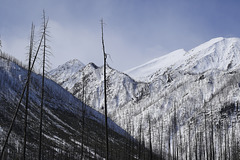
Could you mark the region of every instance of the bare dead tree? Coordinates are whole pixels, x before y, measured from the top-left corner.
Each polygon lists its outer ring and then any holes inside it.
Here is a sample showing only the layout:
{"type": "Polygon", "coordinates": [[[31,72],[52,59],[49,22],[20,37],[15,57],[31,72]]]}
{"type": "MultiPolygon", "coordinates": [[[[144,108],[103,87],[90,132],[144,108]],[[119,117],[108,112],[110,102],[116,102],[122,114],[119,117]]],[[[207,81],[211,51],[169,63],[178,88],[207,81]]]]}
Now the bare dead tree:
{"type": "MultiPolygon", "coordinates": [[[[228,156],[230,160],[231,158],[231,152],[230,139],[230,133],[228,133],[228,137],[226,138],[228,138],[227,143],[228,141],[228,156]]],[[[230,121],[228,125],[229,125],[228,129],[230,127],[230,123],[231,123],[230,121]]],[[[230,131],[229,130],[229,132],[230,132],[230,131]]]]}
{"type": "Polygon", "coordinates": [[[226,135],[227,137],[228,128],[226,122],[225,123],[225,130],[224,137],[225,149],[225,153],[224,154],[225,160],[227,159],[227,141],[226,143],[227,140],[226,135]]]}
{"type": "Polygon", "coordinates": [[[107,63],[106,64],[107,56],[107,55],[105,51],[104,41],[103,34],[103,25],[104,23],[102,18],[101,22],[102,36],[102,45],[103,49],[104,61],[104,97],[105,113],[105,128],[106,144],[106,160],[110,159],[109,158],[109,152],[108,137],[108,129],[107,114],[107,94],[106,92],[107,88],[106,84],[107,85],[106,69],[107,63]]]}
{"type": "MultiPolygon", "coordinates": [[[[203,153],[202,153],[202,149],[203,143],[202,145],[203,142],[202,137],[202,133],[201,131],[199,135],[200,139],[199,150],[199,159],[201,160],[202,158],[202,154],[205,154],[203,153]]],[[[203,155],[203,157],[204,157],[204,156],[203,155]]]]}
{"type": "Polygon", "coordinates": [[[161,148],[160,152],[161,154],[161,158],[163,158],[163,142],[164,144],[163,139],[163,117],[162,117],[161,130],[161,145],[160,143],[161,148]]]}
{"type": "Polygon", "coordinates": [[[85,105],[86,101],[85,94],[86,96],[85,91],[85,83],[86,85],[85,76],[83,72],[82,79],[82,133],[81,137],[82,141],[81,146],[81,159],[83,159],[83,155],[84,151],[82,150],[84,150],[83,145],[84,138],[85,126],[85,118],[86,108],[85,110],[86,106],[85,105]]]}
{"type": "Polygon", "coordinates": [[[185,148],[185,152],[186,152],[185,156],[185,160],[189,159],[188,158],[187,145],[187,139],[186,141],[187,138],[185,136],[187,134],[184,134],[185,148]]]}
{"type": "Polygon", "coordinates": [[[138,159],[141,159],[141,149],[142,141],[141,143],[142,140],[141,135],[142,137],[141,133],[142,135],[142,117],[140,120],[139,130],[139,134],[138,132],[139,136],[138,141],[139,139],[138,148],[138,159]]]}
{"type": "MultiPolygon", "coordinates": [[[[171,124],[169,124],[168,129],[168,135],[169,133],[168,138],[168,160],[171,160],[171,124]]],[[[169,120],[170,118],[170,113],[169,115],[169,120]]]]}
{"type": "Polygon", "coordinates": [[[173,155],[173,159],[176,159],[177,143],[177,131],[178,125],[177,127],[178,123],[177,125],[177,118],[178,120],[176,112],[176,106],[174,102],[174,112],[172,126],[172,138],[173,144],[172,142],[173,155]]]}
{"type": "Polygon", "coordinates": [[[150,160],[152,160],[153,156],[152,149],[152,136],[151,135],[152,133],[151,128],[152,130],[151,125],[151,119],[149,114],[148,112],[148,116],[149,130],[149,148],[150,156],[150,160]]]}
{"type": "Polygon", "coordinates": [[[208,151],[208,144],[207,140],[208,142],[207,138],[208,134],[207,136],[207,126],[206,117],[207,119],[206,114],[206,106],[204,106],[205,111],[204,112],[204,121],[205,129],[204,127],[205,131],[205,150],[206,154],[204,155],[206,155],[206,159],[208,160],[209,159],[208,156],[209,158],[208,151]]]}
{"type": "Polygon", "coordinates": [[[215,159],[215,149],[214,138],[214,134],[213,121],[213,117],[212,108],[212,104],[211,107],[211,140],[212,146],[211,144],[212,148],[212,152],[211,150],[212,155],[212,159],[215,159]]]}
{"type": "Polygon", "coordinates": [[[23,154],[23,159],[25,160],[26,156],[26,146],[27,130],[27,121],[28,113],[29,97],[30,82],[31,68],[31,62],[34,42],[34,28],[35,28],[33,24],[32,25],[31,33],[30,42],[29,55],[28,70],[28,78],[29,76],[27,83],[26,99],[25,110],[25,117],[24,132],[24,139],[23,154]]]}
{"type": "Polygon", "coordinates": [[[188,137],[189,145],[188,143],[189,147],[188,145],[189,151],[189,158],[190,160],[192,156],[191,153],[191,130],[190,121],[188,124],[188,137]]]}
{"type": "Polygon", "coordinates": [[[180,124],[179,122],[179,136],[180,140],[179,140],[181,145],[180,146],[180,156],[181,158],[179,159],[183,159],[182,156],[183,158],[182,146],[183,148],[182,144],[183,144],[182,140],[182,136],[180,124]]]}
{"type": "Polygon", "coordinates": [[[198,143],[197,130],[197,118],[195,114],[195,126],[194,127],[195,131],[194,129],[195,135],[195,159],[198,160],[198,143]]]}
{"type": "Polygon", "coordinates": [[[47,33],[46,29],[47,29],[48,20],[46,20],[45,13],[45,11],[43,11],[43,55],[42,64],[43,62],[42,69],[42,81],[41,96],[41,100],[40,117],[39,134],[39,151],[38,156],[39,160],[43,159],[42,158],[42,134],[43,118],[43,111],[44,99],[45,85],[44,87],[45,79],[45,72],[46,56],[47,52],[46,50],[47,46],[46,44],[47,38],[46,40],[47,33]]]}

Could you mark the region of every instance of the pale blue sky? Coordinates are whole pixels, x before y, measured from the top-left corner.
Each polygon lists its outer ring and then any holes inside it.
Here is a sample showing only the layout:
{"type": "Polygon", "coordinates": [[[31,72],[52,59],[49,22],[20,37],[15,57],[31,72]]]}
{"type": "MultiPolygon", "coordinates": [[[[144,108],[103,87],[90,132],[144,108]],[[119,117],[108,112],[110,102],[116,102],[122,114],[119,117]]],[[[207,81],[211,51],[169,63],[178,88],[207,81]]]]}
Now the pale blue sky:
{"type": "Polygon", "coordinates": [[[103,61],[101,41],[101,34],[100,21],[102,17],[106,24],[104,30],[105,34],[106,52],[111,55],[111,60],[107,62],[114,68],[123,71],[141,64],[172,51],[182,48],[188,50],[204,42],[217,37],[240,37],[240,1],[234,0],[0,0],[0,33],[3,47],[2,50],[10,54],[23,61],[25,60],[31,24],[32,22],[37,26],[41,25],[42,10],[45,9],[46,14],[50,20],[49,24],[50,38],[50,43],[54,57],[51,58],[53,68],[71,59],[77,58],[85,64],[93,62],[100,66],[103,61]]]}

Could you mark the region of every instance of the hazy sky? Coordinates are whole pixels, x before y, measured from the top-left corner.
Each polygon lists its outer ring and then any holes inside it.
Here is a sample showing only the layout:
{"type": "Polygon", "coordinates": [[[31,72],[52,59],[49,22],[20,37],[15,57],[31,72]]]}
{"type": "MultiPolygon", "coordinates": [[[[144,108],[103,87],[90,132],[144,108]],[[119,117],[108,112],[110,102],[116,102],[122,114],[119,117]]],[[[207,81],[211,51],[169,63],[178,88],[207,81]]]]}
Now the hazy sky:
{"type": "MultiPolygon", "coordinates": [[[[114,68],[123,71],[141,64],[172,51],[182,48],[188,50],[204,42],[217,37],[240,37],[240,1],[234,0],[0,0],[0,33],[3,47],[2,50],[25,62],[32,21],[39,29],[43,8],[49,18],[49,34],[51,35],[49,44],[54,57],[51,57],[52,69],[62,64],[69,60],[77,58],[85,64],[92,62],[100,66],[103,64],[103,56],[101,42],[101,31],[100,20],[103,18],[105,22],[104,31],[106,52],[111,55],[111,61],[109,58],[108,63],[114,68]]],[[[38,32],[36,36],[40,35],[38,32]]]]}

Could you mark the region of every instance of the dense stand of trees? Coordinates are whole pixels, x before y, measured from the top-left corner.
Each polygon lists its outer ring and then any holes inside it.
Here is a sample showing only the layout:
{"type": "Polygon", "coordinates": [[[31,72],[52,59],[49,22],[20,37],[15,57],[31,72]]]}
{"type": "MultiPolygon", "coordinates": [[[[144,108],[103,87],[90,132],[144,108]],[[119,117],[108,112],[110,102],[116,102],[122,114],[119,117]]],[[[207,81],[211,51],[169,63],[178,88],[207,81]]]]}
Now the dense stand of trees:
{"type": "Polygon", "coordinates": [[[169,114],[168,118],[164,117],[164,116],[157,120],[151,118],[150,114],[144,116],[139,120],[139,124],[135,123],[138,127],[135,132],[130,129],[136,127],[133,121],[131,113],[133,113],[130,108],[126,113],[125,117],[130,119],[125,121],[124,124],[127,124],[127,132],[138,139],[138,159],[152,159],[152,153],[157,154],[159,159],[180,160],[184,159],[189,160],[193,159],[198,160],[213,160],[217,159],[222,160],[231,160],[240,159],[240,137],[239,133],[240,128],[239,119],[240,114],[239,103],[238,101],[234,103],[218,104],[222,107],[216,107],[210,104],[204,102],[204,106],[202,106],[201,111],[192,115],[187,121],[183,121],[178,117],[177,110],[177,105],[174,104],[171,114],[169,114]],[[148,147],[148,152],[144,152],[144,149],[140,146],[148,147]],[[154,141],[155,149],[152,148],[152,141],[154,141]],[[144,121],[145,128],[143,130],[142,121],[144,121]],[[153,122],[158,120],[158,123],[153,122]],[[147,155],[148,158],[144,157],[147,155]]]}
{"type": "MultiPolygon", "coordinates": [[[[217,159],[222,160],[236,160],[240,158],[240,145],[239,147],[240,138],[239,134],[235,133],[240,129],[239,121],[240,111],[238,108],[238,103],[233,104],[225,104],[222,108],[221,118],[217,122],[213,112],[212,106],[204,106],[205,108],[202,116],[193,116],[190,121],[186,124],[184,128],[178,122],[180,121],[177,116],[175,107],[174,105],[173,117],[168,118],[172,120],[165,127],[162,119],[157,127],[157,135],[159,142],[157,142],[159,149],[154,152],[159,155],[160,159],[179,160],[189,160],[193,159],[198,160],[213,160],[217,159]],[[200,124],[200,120],[203,121],[200,124]],[[208,112],[206,108],[208,108],[208,112]]],[[[151,123],[150,116],[148,116],[149,132],[149,150],[151,154],[151,133],[152,128],[151,123]]],[[[140,123],[139,134],[139,142],[142,138],[141,136],[142,127],[140,123]]]]}

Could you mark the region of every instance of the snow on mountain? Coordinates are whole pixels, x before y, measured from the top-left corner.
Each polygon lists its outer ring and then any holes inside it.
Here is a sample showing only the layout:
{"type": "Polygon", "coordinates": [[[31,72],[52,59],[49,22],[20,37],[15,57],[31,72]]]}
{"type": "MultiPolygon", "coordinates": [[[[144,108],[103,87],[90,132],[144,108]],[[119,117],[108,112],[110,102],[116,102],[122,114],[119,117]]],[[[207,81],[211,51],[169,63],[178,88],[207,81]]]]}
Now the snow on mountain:
{"type": "MultiPolygon", "coordinates": [[[[183,151],[182,156],[189,155],[189,151],[200,146],[198,137],[201,131],[204,141],[208,141],[209,139],[204,139],[204,133],[209,133],[212,124],[215,137],[216,146],[221,145],[219,142],[223,141],[222,136],[217,137],[218,129],[225,129],[223,124],[228,124],[228,130],[235,127],[236,133],[240,130],[240,126],[234,126],[230,123],[239,123],[238,117],[240,116],[239,111],[237,108],[240,98],[240,38],[215,38],[192,49],[187,52],[181,49],[151,61],[127,71],[131,77],[109,67],[107,68],[108,82],[107,90],[108,98],[109,116],[119,125],[140,141],[144,140],[147,145],[149,145],[149,124],[151,124],[153,149],[159,153],[160,144],[160,140],[163,141],[162,152],[173,154],[173,150],[168,147],[169,145],[182,144],[179,149],[183,151]],[[181,144],[184,142],[191,142],[192,144],[187,143],[181,144]],[[179,134],[185,137],[179,138],[179,134]],[[187,147],[188,151],[183,150],[187,147]],[[141,129],[142,133],[139,133],[141,129]]],[[[68,90],[81,100],[84,85],[86,92],[86,103],[102,113],[104,96],[103,93],[103,68],[88,63],[82,70],[67,78],[67,81],[61,80],[61,74],[55,74],[54,80],[63,86],[71,86],[68,90]],[[86,82],[83,86],[83,76],[86,82]]],[[[167,154],[163,157],[167,158],[167,154]]]]}
{"type": "Polygon", "coordinates": [[[227,70],[239,66],[240,56],[239,52],[240,46],[240,38],[225,38],[219,37],[221,38],[216,38],[211,40],[192,49],[187,52],[182,49],[175,51],[161,57],[155,59],[144,64],[134,68],[126,71],[125,73],[129,75],[135,79],[139,81],[146,81],[148,82],[153,80],[155,76],[154,74],[161,75],[168,71],[175,71],[175,70],[187,72],[198,73],[202,73],[208,70],[212,69],[227,70]]]}
{"type": "MultiPolygon", "coordinates": [[[[104,151],[103,143],[105,140],[104,124],[105,118],[102,114],[90,107],[84,104],[70,93],[54,82],[46,78],[45,81],[45,92],[43,118],[43,148],[44,159],[59,159],[64,157],[67,159],[79,159],[82,142],[84,145],[84,157],[88,157],[88,159],[94,159],[95,155],[104,160],[104,151]],[[82,125],[83,113],[85,122],[84,130],[82,125]],[[83,132],[84,131],[84,142],[80,138],[83,132]]],[[[0,118],[0,147],[1,149],[14,114],[26,81],[27,70],[11,61],[7,58],[0,57],[0,118]]],[[[27,155],[31,155],[31,159],[37,159],[38,140],[39,122],[41,95],[41,76],[34,73],[32,73],[30,91],[28,116],[27,151],[27,155]]],[[[25,105],[26,100],[24,95],[13,129],[6,150],[4,159],[21,159],[23,142],[23,133],[25,105]]],[[[125,139],[129,139],[131,137],[126,132],[110,119],[108,119],[109,129],[111,133],[108,138],[112,140],[108,143],[114,148],[118,148],[119,157],[124,155],[125,143],[125,139]]],[[[75,60],[66,63],[66,66],[58,67],[62,69],[54,70],[65,75],[73,75],[71,74],[78,71],[82,64],[75,60]],[[66,70],[74,72],[67,74],[66,70]]],[[[115,154],[110,153],[111,157],[115,154]]],[[[89,65],[85,67],[90,67],[89,65]]]]}

